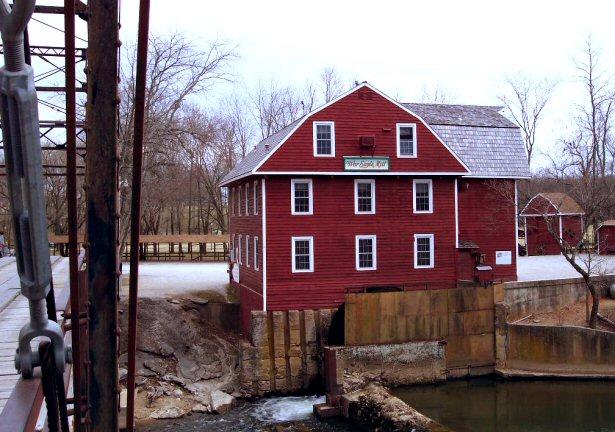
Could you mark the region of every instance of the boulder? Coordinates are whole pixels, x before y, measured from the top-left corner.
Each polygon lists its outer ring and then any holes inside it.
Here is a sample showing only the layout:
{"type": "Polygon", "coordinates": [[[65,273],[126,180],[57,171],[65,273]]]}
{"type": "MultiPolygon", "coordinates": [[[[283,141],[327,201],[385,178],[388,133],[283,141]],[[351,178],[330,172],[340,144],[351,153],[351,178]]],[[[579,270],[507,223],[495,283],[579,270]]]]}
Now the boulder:
{"type": "Polygon", "coordinates": [[[211,406],[211,411],[218,414],[222,414],[230,410],[234,406],[235,402],[235,398],[228,394],[219,390],[215,390],[210,393],[211,401],[210,408],[211,406]]]}
{"type": "Polygon", "coordinates": [[[209,412],[209,411],[208,407],[204,405],[199,403],[192,407],[192,412],[201,413],[205,413],[209,412]]]}
{"type": "Polygon", "coordinates": [[[149,416],[154,419],[174,419],[182,417],[186,414],[184,411],[178,407],[174,406],[169,406],[161,408],[154,411],[149,416]]]}

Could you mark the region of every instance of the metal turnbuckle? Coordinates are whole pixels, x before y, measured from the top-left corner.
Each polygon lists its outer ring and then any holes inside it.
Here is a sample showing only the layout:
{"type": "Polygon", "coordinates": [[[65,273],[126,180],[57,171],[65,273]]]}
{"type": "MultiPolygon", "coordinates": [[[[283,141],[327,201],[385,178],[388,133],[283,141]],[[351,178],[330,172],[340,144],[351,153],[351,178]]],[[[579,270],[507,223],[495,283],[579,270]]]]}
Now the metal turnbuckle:
{"type": "Polygon", "coordinates": [[[19,346],[15,358],[15,365],[25,379],[32,376],[33,368],[40,365],[39,355],[31,350],[31,340],[40,336],[50,338],[57,370],[62,373],[70,353],[64,344],[63,333],[59,324],[48,319],[45,298],[50,290],[51,272],[42,169],[42,159],[39,134],[37,98],[32,68],[25,63],[23,32],[34,10],[35,0],[15,0],[12,9],[5,0],[0,0],[0,29],[4,50],[5,65],[0,70],[0,101],[7,179],[15,236],[17,270],[20,278],[21,292],[29,301],[30,321],[19,332],[19,346]]]}

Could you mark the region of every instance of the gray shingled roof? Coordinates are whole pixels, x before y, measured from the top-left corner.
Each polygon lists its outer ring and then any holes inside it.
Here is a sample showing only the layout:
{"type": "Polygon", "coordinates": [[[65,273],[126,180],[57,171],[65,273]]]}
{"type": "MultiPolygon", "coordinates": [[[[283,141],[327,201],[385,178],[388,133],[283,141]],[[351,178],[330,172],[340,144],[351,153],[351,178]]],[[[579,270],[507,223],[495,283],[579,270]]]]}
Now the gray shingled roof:
{"type": "Polygon", "coordinates": [[[280,143],[292,130],[302,117],[301,117],[283,128],[279,131],[259,142],[242,160],[238,162],[232,170],[222,179],[222,183],[225,183],[249,173],[266,157],[268,153],[274,149],[276,145],[280,143]]]}
{"type": "MultiPolygon", "coordinates": [[[[468,167],[471,172],[470,176],[483,177],[531,177],[524,146],[519,128],[500,113],[502,107],[490,106],[458,105],[412,103],[403,103],[402,105],[422,118],[434,131],[468,167]]],[[[287,136],[301,119],[297,119],[286,127],[262,141],[223,178],[223,184],[251,172],[267,155],[279,143],[287,136]]]]}
{"type": "Polygon", "coordinates": [[[402,103],[403,106],[420,116],[426,122],[431,125],[453,125],[464,126],[487,127],[510,128],[517,128],[517,126],[504,116],[499,113],[504,107],[492,106],[460,105],[414,103],[402,103]]]}
{"type": "Polygon", "coordinates": [[[483,177],[531,177],[520,129],[485,127],[438,125],[430,125],[436,134],[449,146],[468,167],[471,172],[470,176],[483,177]]]}

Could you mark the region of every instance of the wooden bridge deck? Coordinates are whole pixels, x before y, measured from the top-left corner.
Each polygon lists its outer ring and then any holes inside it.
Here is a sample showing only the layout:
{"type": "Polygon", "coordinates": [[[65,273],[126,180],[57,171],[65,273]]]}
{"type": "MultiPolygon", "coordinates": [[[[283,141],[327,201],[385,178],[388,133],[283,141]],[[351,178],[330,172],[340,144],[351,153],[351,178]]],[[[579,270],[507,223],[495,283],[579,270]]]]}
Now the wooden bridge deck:
{"type": "MultiPolygon", "coordinates": [[[[19,377],[14,366],[14,356],[17,345],[18,334],[20,329],[29,319],[28,303],[26,298],[21,295],[15,260],[13,257],[0,258],[0,413],[4,407],[19,377]]],[[[63,289],[68,289],[68,259],[52,255],[51,259],[54,284],[56,295],[63,289]]]]}

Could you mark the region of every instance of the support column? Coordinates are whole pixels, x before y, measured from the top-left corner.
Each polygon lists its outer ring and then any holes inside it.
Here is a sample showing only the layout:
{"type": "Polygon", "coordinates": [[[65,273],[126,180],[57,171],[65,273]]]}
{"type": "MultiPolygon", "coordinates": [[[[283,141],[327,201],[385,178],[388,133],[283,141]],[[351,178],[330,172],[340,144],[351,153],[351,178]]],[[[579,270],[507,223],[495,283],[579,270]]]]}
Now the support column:
{"type": "Polygon", "coordinates": [[[119,395],[118,372],[118,331],[117,308],[119,269],[119,248],[118,239],[119,217],[118,194],[118,142],[117,135],[118,97],[118,54],[119,38],[118,15],[118,0],[97,0],[88,3],[89,12],[88,29],[88,61],[87,144],[86,170],[87,214],[87,274],[89,297],[89,347],[91,360],[89,394],[91,430],[113,432],[118,430],[119,395]]]}

